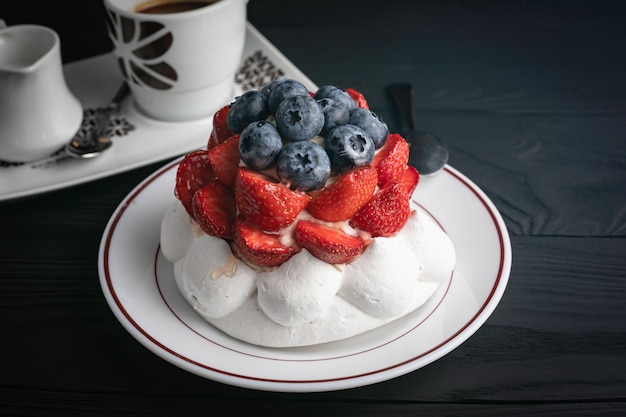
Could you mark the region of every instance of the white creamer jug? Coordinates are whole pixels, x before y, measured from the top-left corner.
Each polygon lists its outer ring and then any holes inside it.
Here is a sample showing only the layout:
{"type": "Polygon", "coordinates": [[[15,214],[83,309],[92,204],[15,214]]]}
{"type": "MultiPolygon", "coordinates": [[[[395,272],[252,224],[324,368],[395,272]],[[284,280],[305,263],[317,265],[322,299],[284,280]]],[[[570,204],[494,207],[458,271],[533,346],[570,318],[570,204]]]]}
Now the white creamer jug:
{"type": "Polygon", "coordinates": [[[36,25],[18,25],[5,27],[0,19],[0,160],[15,162],[27,162],[46,157],[58,150],[74,136],[81,124],[83,113],[81,104],[70,91],[63,76],[60,48],[60,41],[56,32],[49,28],[36,25]]]}

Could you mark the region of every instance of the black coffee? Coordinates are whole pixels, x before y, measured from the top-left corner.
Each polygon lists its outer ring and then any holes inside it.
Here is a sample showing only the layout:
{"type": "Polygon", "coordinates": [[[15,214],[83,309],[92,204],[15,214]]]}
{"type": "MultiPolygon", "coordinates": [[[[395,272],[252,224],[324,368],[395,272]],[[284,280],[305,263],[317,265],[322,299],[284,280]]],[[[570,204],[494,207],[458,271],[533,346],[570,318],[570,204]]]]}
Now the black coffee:
{"type": "Polygon", "coordinates": [[[151,0],[140,4],[135,7],[135,11],[139,13],[150,14],[167,14],[183,12],[197,9],[208,6],[219,1],[220,0],[183,0],[179,1],[155,0],[151,0]]]}

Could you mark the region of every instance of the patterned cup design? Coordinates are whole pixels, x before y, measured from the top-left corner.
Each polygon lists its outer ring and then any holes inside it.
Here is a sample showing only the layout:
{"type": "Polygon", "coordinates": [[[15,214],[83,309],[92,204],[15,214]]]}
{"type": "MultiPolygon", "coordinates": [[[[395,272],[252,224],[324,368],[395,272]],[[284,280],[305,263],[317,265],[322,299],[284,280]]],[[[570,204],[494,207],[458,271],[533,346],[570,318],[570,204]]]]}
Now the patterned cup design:
{"type": "Polygon", "coordinates": [[[178,73],[172,65],[161,58],[169,50],[175,40],[172,34],[162,23],[150,21],[138,21],[121,16],[109,10],[106,21],[109,35],[117,51],[127,51],[128,53],[118,55],[117,62],[120,70],[125,79],[130,83],[149,87],[159,90],[168,90],[172,88],[178,79],[178,73]]]}

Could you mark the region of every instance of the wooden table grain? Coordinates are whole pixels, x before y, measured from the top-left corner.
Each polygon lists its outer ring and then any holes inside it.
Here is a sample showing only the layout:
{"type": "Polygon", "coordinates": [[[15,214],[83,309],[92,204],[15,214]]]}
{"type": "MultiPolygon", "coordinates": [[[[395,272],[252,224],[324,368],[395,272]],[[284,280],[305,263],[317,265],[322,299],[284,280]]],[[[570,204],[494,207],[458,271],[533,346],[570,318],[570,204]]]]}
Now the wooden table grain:
{"type": "MultiPolygon", "coordinates": [[[[383,383],[341,391],[305,394],[263,392],[229,386],[193,375],[155,356],[136,341],[113,316],[100,289],[97,267],[98,245],[107,222],[122,198],[167,160],[71,188],[0,203],[0,416],[193,416],[198,415],[489,416],[626,416],[626,4],[612,1],[512,1],[490,2],[446,1],[249,1],[249,20],[315,83],[351,86],[363,92],[375,110],[394,128],[400,124],[384,91],[389,82],[408,81],[414,84],[419,127],[444,137],[451,149],[450,163],[483,189],[504,217],[512,241],[513,259],[510,281],[502,301],[483,327],[457,349],[426,367],[383,383]]],[[[20,1],[0,14],[7,24],[36,23],[51,26],[61,35],[64,63],[110,51],[100,1],[63,1],[70,13],[59,13],[57,3],[20,1]]]]}

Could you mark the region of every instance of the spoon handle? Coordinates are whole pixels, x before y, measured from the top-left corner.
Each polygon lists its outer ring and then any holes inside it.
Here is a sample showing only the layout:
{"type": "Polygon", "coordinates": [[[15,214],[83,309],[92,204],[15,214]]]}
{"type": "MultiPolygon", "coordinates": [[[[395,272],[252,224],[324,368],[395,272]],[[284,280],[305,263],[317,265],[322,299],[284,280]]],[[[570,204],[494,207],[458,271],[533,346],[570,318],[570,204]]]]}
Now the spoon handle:
{"type": "Polygon", "coordinates": [[[428,132],[415,130],[415,114],[413,108],[413,88],[411,84],[407,83],[395,83],[387,86],[388,93],[398,108],[408,126],[408,130],[402,134],[411,148],[409,161],[419,172],[421,176],[435,175],[444,167],[448,160],[448,149],[446,144],[438,137],[428,132]]]}
{"type": "Polygon", "coordinates": [[[121,102],[126,96],[130,91],[128,84],[125,82],[123,82],[116,92],[114,96],[109,103],[104,109],[101,113],[98,121],[97,130],[95,133],[96,135],[101,136],[105,134],[109,121],[112,115],[119,110],[120,104],[121,102]]]}
{"type": "Polygon", "coordinates": [[[397,83],[395,84],[391,84],[387,86],[387,90],[392,99],[394,100],[404,119],[410,131],[415,131],[415,115],[413,109],[413,86],[409,83],[397,83]]]}
{"type": "Polygon", "coordinates": [[[84,136],[76,135],[65,147],[66,153],[70,156],[78,158],[91,158],[96,156],[113,145],[107,133],[108,124],[114,113],[118,111],[120,107],[120,103],[129,92],[128,84],[125,81],[118,89],[115,95],[109,103],[103,108],[99,110],[99,114],[93,129],[84,136]]]}

